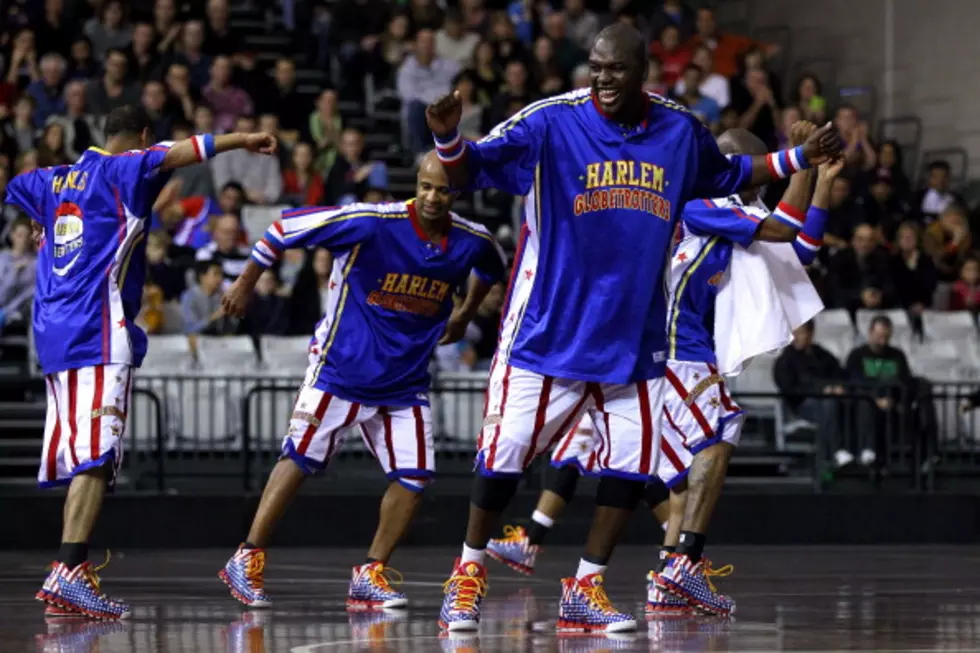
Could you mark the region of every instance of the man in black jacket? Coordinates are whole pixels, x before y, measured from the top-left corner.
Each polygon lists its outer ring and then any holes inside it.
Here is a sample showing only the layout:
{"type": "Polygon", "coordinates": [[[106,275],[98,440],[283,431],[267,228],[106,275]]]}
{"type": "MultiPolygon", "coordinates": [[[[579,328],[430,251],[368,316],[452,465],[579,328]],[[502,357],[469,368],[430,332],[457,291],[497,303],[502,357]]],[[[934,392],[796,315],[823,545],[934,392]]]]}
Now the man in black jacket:
{"type": "Polygon", "coordinates": [[[774,366],[774,380],[787,405],[795,415],[816,424],[817,447],[831,446],[839,448],[840,434],[840,395],[844,394],[844,372],[836,358],[827,350],[813,342],[814,324],[810,321],[794,330],[792,344],[781,352],[774,366]],[[800,394],[810,394],[801,398],[800,394]]]}

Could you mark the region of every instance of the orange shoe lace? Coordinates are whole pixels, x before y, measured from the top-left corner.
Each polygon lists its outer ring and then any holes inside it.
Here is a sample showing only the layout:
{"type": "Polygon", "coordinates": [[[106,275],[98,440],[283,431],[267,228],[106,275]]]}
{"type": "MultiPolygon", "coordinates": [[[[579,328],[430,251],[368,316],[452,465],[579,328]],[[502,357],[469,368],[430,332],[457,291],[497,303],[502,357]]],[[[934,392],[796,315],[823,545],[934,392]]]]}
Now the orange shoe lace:
{"type": "Polygon", "coordinates": [[[102,564],[95,566],[88,564],[83,571],[86,579],[93,587],[100,597],[104,597],[104,595],[101,591],[100,586],[100,580],[98,572],[108,566],[111,558],[111,552],[107,548],[105,559],[102,564]]]}
{"type": "Polygon", "coordinates": [[[520,526],[505,525],[503,528],[504,537],[500,539],[501,542],[512,543],[519,543],[527,537],[525,529],[520,526]]]}
{"type": "Polygon", "coordinates": [[[474,608],[477,600],[485,594],[488,588],[488,583],[484,578],[465,575],[457,574],[450,577],[444,584],[444,593],[447,594],[455,589],[456,593],[456,598],[454,604],[454,609],[462,610],[466,610],[474,608]]]}
{"type": "Polygon", "coordinates": [[[245,572],[246,579],[253,588],[259,590],[264,589],[264,579],[265,553],[263,550],[253,549],[247,560],[245,572]]]}
{"type": "Polygon", "coordinates": [[[371,582],[382,590],[392,592],[394,591],[390,584],[400,585],[403,581],[403,575],[395,569],[386,567],[381,564],[371,566],[367,571],[368,575],[371,582]]]}
{"type": "Polygon", "coordinates": [[[709,587],[713,592],[718,593],[717,589],[710,579],[713,577],[726,577],[730,575],[734,572],[734,566],[730,564],[725,565],[717,569],[713,568],[710,560],[704,558],[704,573],[705,579],[709,587]]]}
{"type": "Polygon", "coordinates": [[[606,614],[616,612],[604,589],[602,576],[596,576],[591,586],[583,588],[582,590],[592,607],[606,614]]]}

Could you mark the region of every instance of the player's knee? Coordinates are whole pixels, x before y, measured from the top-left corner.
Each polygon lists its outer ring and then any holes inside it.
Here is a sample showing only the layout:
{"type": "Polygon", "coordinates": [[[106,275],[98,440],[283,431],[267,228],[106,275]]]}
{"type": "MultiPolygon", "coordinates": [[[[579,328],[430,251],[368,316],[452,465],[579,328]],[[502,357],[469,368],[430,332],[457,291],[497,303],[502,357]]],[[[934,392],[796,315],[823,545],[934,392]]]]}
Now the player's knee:
{"type": "Polygon", "coordinates": [[[600,506],[632,510],[636,508],[644,494],[645,482],[633,480],[612,476],[603,476],[600,480],[596,496],[596,504],[600,506]]]}
{"type": "Polygon", "coordinates": [[[550,489],[567,503],[571,501],[574,496],[579,478],[581,474],[575,466],[570,464],[562,466],[558,469],[553,483],[550,489]]]}
{"type": "Polygon", "coordinates": [[[651,481],[645,486],[644,495],[648,505],[652,508],[657,506],[669,499],[670,491],[668,487],[660,479],[656,479],[651,481]]]}
{"type": "Polygon", "coordinates": [[[483,510],[494,513],[502,513],[515,495],[521,477],[513,476],[487,476],[479,473],[475,478],[471,496],[471,501],[473,505],[483,510]]]}

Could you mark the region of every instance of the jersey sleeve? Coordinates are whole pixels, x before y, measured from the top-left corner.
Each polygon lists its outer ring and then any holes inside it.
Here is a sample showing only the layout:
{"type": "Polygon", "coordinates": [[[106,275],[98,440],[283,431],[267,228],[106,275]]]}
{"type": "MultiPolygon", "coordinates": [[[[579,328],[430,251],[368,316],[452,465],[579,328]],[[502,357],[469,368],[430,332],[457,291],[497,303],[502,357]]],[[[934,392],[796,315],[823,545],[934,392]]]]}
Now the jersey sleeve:
{"type": "Polygon", "coordinates": [[[736,243],[746,248],[753,242],[756,233],[763,220],[768,217],[768,213],[756,207],[719,207],[711,200],[696,200],[687,203],[684,208],[682,218],[687,228],[696,234],[718,236],[736,243]]]}
{"type": "Polygon", "coordinates": [[[162,166],[167,153],[174,144],[173,142],[162,142],[143,150],[132,150],[110,157],[107,164],[109,178],[119,190],[124,204],[135,217],[150,218],[152,206],[158,195],[170,177],[170,171],[163,170],[162,166]]]}
{"type": "Polygon", "coordinates": [[[251,259],[264,268],[273,266],[287,249],[321,246],[334,252],[347,250],[368,239],[372,236],[383,213],[374,205],[353,204],[341,208],[331,207],[317,207],[284,211],[281,218],[268,228],[263,236],[252,249],[251,259]]]}
{"type": "Polygon", "coordinates": [[[473,272],[483,281],[491,285],[498,283],[506,278],[506,256],[495,239],[489,238],[482,241],[482,246],[473,267],[473,272]]]}
{"type": "Polygon", "coordinates": [[[544,109],[531,106],[491,129],[490,133],[479,141],[466,143],[467,153],[467,165],[470,176],[470,187],[463,190],[475,190],[487,188],[494,188],[519,196],[527,195],[534,183],[535,169],[539,161],[542,144],[546,136],[547,122],[544,109]]]}
{"type": "Polygon", "coordinates": [[[45,225],[42,207],[42,199],[48,190],[46,182],[47,177],[42,169],[16,175],[6,186],[6,203],[17,206],[35,222],[45,225]]]}
{"type": "Polygon", "coordinates": [[[721,153],[714,138],[708,129],[695,120],[694,128],[696,132],[695,140],[697,165],[695,180],[691,197],[698,198],[709,198],[722,197],[737,193],[749,185],[752,177],[752,156],[740,155],[725,156],[721,153]]]}

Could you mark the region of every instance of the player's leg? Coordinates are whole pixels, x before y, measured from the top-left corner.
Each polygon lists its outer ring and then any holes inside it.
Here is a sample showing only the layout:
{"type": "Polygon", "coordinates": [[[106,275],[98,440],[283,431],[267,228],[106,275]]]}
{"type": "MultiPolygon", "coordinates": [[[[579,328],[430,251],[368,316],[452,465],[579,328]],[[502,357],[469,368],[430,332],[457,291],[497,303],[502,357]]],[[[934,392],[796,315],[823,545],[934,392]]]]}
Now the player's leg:
{"type": "Polygon", "coordinates": [[[468,526],[462,553],[446,586],[446,595],[440,616],[440,625],[447,630],[473,630],[478,626],[480,602],[486,591],[486,570],[484,566],[487,545],[493,532],[498,528],[501,516],[515,493],[523,471],[537,455],[551,448],[557,439],[581,416],[586,400],[583,383],[563,381],[499,363],[491,371],[484,424],[478,444],[477,471],[472,491],[468,526]]]}
{"type": "Polygon", "coordinates": [[[131,388],[131,368],[123,365],[105,365],[65,371],[48,377],[48,410],[44,450],[39,478],[42,486],[70,484],[64,505],[62,541],[57,561],[36,598],[48,604],[48,612],[56,614],[73,613],[99,619],[118,619],[130,616],[130,607],[103,594],[96,571],[88,560],[88,542],[100,512],[106,491],[113,483],[123,454],[122,445],[131,388]]]}
{"type": "Polygon", "coordinates": [[[408,600],[404,593],[393,589],[385,572],[390,557],[408,530],[420,505],[423,491],[434,475],[435,464],[430,411],[428,406],[381,407],[373,418],[362,423],[360,427],[365,443],[380,463],[390,483],[381,502],[378,527],[364,563],[353,568],[347,603],[349,609],[397,608],[407,605],[408,600]]]}
{"type": "Polygon", "coordinates": [[[356,403],[351,403],[309,385],[304,385],[300,389],[283,443],[281,456],[268,479],[246,539],[218,574],[234,597],[246,605],[257,608],[272,606],[264,587],[264,573],[266,549],[275,528],[306,478],[323,471],[341,445],[347,428],[369,410],[356,403]]]}
{"type": "Polygon", "coordinates": [[[728,463],[740,436],[743,412],[732,400],[722,378],[713,365],[671,361],[668,370],[668,379],[677,392],[680,402],[669,410],[671,418],[678,429],[686,435],[685,443],[693,456],[688,481],[688,490],[677,551],[658,578],[658,587],[686,600],[697,609],[710,614],[727,615],[734,612],[735,604],[731,598],[718,593],[708,579],[713,571],[703,558],[707,527],[724,483],[728,463]]]}

